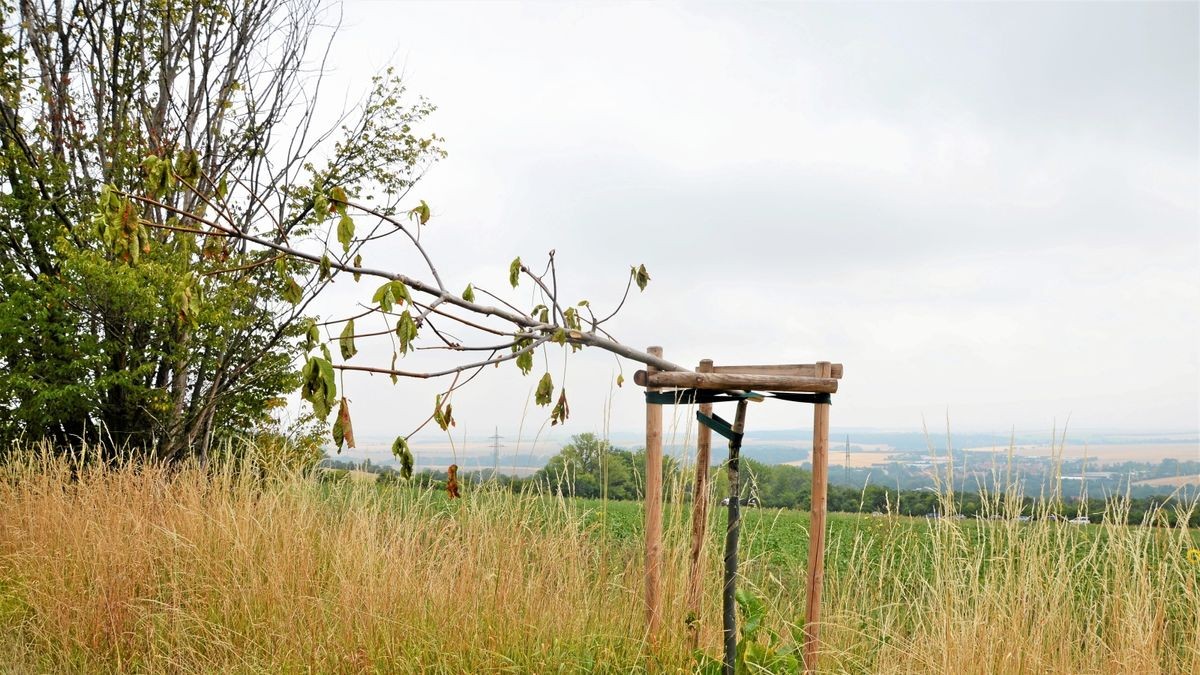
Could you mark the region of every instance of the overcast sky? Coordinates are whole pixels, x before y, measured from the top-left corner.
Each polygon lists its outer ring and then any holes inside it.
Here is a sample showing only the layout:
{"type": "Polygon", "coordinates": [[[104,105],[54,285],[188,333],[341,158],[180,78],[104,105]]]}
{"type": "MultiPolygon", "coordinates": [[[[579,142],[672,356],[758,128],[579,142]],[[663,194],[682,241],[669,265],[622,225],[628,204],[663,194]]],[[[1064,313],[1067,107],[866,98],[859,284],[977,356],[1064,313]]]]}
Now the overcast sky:
{"type": "MultiPolygon", "coordinates": [[[[357,98],[373,73],[391,63],[402,68],[411,91],[439,106],[427,129],[445,137],[449,154],[413,191],[435,210],[425,239],[450,287],[506,288],[507,264],[517,254],[531,264],[555,248],[565,295],[608,308],[619,298],[630,264],[646,264],[654,280],[610,325],[619,340],[635,346],[663,345],[667,359],[690,366],[706,356],[720,363],[842,362],[846,373],[832,413],[834,427],[933,428],[1030,432],[1069,420],[1073,429],[1196,430],[1200,425],[1200,25],[1196,4],[628,4],[347,2],[324,96],[357,98]]],[[[625,363],[626,386],[615,390],[616,361],[605,353],[579,353],[567,367],[572,415],[566,433],[640,429],[645,405],[625,363]]],[[[536,435],[549,412],[531,405],[532,385],[509,363],[456,394],[457,437],[536,435]]],[[[433,385],[347,377],[358,434],[384,436],[406,431],[432,408],[433,385]]],[[[751,408],[751,429],[809,427],[810,407],[776,402],[751,408]]],[[[367,261],[421,272],[409,256],[390,252],[367,261]]],[[[391,348],[380,345],[355,359],[387,366],[391,348]]],[[[556,383],[562,380],[562,358],[556,347],[549,362],[556,383]]],[[[339,283],[338,303],[353,289],[339,283]]],[[[513,297],[533,305],[525,289],[513,297]]]]}

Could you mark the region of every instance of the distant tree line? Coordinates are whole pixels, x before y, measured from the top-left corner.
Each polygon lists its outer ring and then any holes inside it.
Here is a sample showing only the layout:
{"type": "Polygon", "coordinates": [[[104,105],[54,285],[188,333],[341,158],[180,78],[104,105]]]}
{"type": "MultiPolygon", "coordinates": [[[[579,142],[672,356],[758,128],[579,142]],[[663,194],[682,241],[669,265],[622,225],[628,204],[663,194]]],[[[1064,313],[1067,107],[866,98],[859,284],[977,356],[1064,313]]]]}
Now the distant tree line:
{"type": "MultiPolygon", "coordinates": [[[[938,491],[931,488],[898,489],[868,484],[862,487],[829,485],[827,503],[829,511],[853,513],[893,513],[910,516],[961,516],[966,518],[1015,517],[1072,519],[1082,513],[1094,523],[1101,522],[1109,504],[1103,498],[1090,498],[1086,502],[1047,495],[1013,497],[969,491],[938,491]]],[[[534,475],[524,479],[483,470],[459,473],[464,484],[493,481],[514,491],[537,491],[589,499],[642,500],[645,477],[644,449],[629,450],[617,448],[591,433],[576,435],[534,475]]],[[[811,509],[811,471],[791,465],[771,465],[744,458],[741,462],[742,497],[755,497],[762,508],[811,509]]],[[[1189,526],[1200,527],[1200,508],[1189,508],[1196,503],[1191,496],[1131,497],[1122,508],[1128,524],[1140,524],[1153,512],[1155,524],[1175,524],[1186,515],[1189,526]]],[[[664,457],[664,482],[685,499],[690,499],[694,468],[682,466],[674,457],[664,457]]],[[[380,483],[399,482],[399,472],[386,465],[325,459],[321,465],[333,469],[354,469],[378,474],[380,483]]],[[[414,474],[412,483],[423,488],[443,488],[447,472],[427,470],[414,474]]],[[[722,466],[710,467],[714,502],[728,496],[728,481],[722,466]]]]}

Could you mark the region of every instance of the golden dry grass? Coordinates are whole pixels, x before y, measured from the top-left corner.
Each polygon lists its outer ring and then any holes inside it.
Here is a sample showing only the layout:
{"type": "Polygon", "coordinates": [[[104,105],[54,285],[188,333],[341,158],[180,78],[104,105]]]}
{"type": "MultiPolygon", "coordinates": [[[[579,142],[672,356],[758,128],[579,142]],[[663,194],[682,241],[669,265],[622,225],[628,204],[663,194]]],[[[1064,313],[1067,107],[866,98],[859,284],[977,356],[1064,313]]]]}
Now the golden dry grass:
{"type": "MultiPolygon", "coordinates": [[[[230,468],[128,466],[80,469],[62,461],[29,459],[4,466],[0,489],[0,660],[9,672],[440,672],[687,672],[696,666],[687,649],[682,602],[687,550],[685,518],[667,519],[664,632],[652,648],[644,638],[640,547],[635,537],[614,537],[575,501],[479,489],[452,504],[431,493],[350,482],[332,488],[298,476],[252,479],[230,468]]],[[[1183,528],[1104,526],[1078,528],[1052,523],[964,523],[864,517],[850,536],[830,538],[822,669],[833,672],[960,673],[985,672],[1200,673],[1200,567],[1185,557],[1194,535],[1183,528]]],[[[768,604],[768,622],[789,641],[803,610],[803,559],[777,561],[764,552],[745,561],[745,584],[768,604]]],[[[701,644],[712,654],[718,649],[718,574],[710,574],[701,644]]],[[[798,518],[765,514],[748,537],[796,536],[798,518]]],[[[717,571],[717,541],[709,549],[708,570],[717,571]]]]}

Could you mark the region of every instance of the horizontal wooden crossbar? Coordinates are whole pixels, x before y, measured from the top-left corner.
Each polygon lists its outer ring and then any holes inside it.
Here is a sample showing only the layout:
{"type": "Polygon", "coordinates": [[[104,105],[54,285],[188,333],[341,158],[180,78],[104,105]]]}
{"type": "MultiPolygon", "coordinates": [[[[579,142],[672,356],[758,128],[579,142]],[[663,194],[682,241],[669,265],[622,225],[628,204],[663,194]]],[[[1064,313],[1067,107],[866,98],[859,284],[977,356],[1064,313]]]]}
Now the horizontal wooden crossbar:
{"type": "Polygon", "coordinates": [[[638,370],[634,375],[634,382],[641,386],[671,388],[685,388],[731,390],[759,390],[789,392],[835,393],[838,388],[838,380],[834,378],[824,378],[793,375],[746,374],[738,373],[710,373],[667,371],[657,371],[651,374],[644,370],[638,370]]]}
{"type": "MultiPolygon", "coordinates": [[[[753,365],[713,366],[712,372],[732,374],[753,374],[787,376],[817,377],[817,364],[787,364],[785,365],[753,365]]],[[[832,363],[831,368],[831,376],[836,379],[841,379],[843,375],[843,365],[839,363],[832,363]]]]}

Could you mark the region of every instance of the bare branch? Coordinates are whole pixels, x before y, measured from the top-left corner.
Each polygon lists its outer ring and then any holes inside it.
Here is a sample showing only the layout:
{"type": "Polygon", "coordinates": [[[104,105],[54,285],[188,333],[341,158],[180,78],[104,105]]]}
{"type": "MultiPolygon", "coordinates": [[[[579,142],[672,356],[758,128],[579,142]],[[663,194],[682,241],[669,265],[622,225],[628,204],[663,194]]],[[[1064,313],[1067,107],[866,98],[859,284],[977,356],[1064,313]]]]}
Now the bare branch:
{"type": "Polygon", "coordinates": [[[481,361],[463,365],[440,371],[424,373],[383,368],[337,364],[331,366],[335,369],[346,371],[357,371],[390,375],[419,379],[428,379],[457,374],[475,368],[497,364],[514,359],[525,353],[532,351],[549,340],[548,336],[539,338],[529,345],[523,348],[498,357],[494,357],[481,361]]]}

